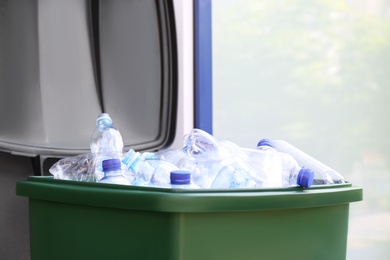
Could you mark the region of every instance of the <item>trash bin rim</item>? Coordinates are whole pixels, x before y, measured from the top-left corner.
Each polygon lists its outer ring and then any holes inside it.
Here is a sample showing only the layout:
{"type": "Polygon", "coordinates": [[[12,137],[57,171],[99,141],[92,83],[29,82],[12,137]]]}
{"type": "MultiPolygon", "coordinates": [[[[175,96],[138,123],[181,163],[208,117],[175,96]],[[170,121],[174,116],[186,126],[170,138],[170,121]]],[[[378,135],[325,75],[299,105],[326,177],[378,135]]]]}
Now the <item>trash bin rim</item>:
{"type": "Polygon", "coordinates": [[[47,176],[33,176],[24,181],[18,182],[16,188],[17,195],[26,196],[30,198],[60,203],[67,203],[101,207],[167,212],[212,212],[268,210],[318,207],[349,203],[363,200],[362,188],[354,186],[350,183],[330,185],[320,185],[305,189],[297,187],[279,188],[247,189],[212,190],[180,190],[108,184],[80,182],[54,179],[47,176]]]}

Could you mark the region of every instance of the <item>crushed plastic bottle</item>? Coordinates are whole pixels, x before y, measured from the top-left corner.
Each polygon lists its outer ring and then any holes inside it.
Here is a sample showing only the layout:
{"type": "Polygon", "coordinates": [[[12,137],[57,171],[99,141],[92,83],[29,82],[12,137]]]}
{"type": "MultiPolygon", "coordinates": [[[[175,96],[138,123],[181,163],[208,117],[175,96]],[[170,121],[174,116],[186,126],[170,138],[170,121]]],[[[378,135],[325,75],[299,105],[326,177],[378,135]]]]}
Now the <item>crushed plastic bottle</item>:
{"type": "Polygon", "coordinates": [[[195,159],[190,157],[181,149],[164,149],[146,156],[150,159],[156,159],[166,161],[174,165],[181,170],[185,170],[191,172],[191,178],[193,183],[203,188],[210,188],[211,184],[213,180],[208,180],[206,181],[209,170],[209,167],[204,163],[197,163],[195,159]]]}
{"type": "Polygon", "coordinates": [[[162,160],[152,157],[150,153],[142,154],[131,149],[130,149],[123,158],[122,161],[125,165],[128,170],[132,171],[135,178],[132,184],[139,186],[161,187],[170,188],[170,175],[171,171],[178,170],[176,166],[167,161],[162,160]]]}
{"type": "Polygon", "coordinates": [[[184,137],[184,143],[185,145],[182,150],[187,159],[186,162],[187,166],[192,166],[197,169],[189,169],[193,174],[193,182],[203,188],[211,188],[214,182],[216,177],[221,170],[223,168],[227,165],[232,164],[232,160],[233,156],[232,151],[227,145],[224,145],[211,135],[203,130],[198,129],[194,129],[184,137]]]}
{"type": "Polygon", "coordinates": [[[263,139],[259,141],[258,146],[267,146],[275,148],[278,152],[287,154],[293,157],[297,162],[300,167],[307,168],[311,169],[314,173],[313,185],[336,184],[345,183],[344,178],[342,175],[328,166],[310,156],[294,146],[283,140],[277,140],[263,139]]]}
{"type": "Polygon", "coordinates": [[[225,166],[237,160],[233,156],[237,147],[235,144],[227,141],[219,141],[205,131],[198,129],[193,129],[190,133],[184,136],[184,147],[181,149],[169,149],[163,150],[147,155],[148,159],[153,159],[164,160],[174,165],[179,169],[191,172],[192,182],[202,188],[211,188],[215,178],[220,170],[225,166]]]}
{"type": "Polygon", "coordinates": [[[192,165],[196,165],[196,169],[189,170],[194,173],[193,178],[193,182],[203,188],[223,189],[228,188],[242,188],[246,187],[251,188],[264,186],[261,180],[256,174],[256,172],[246,161],[246,156],[239,146],[229,141],[220,141],[211,135],[204,131],[199,129],[193,129],[189,134],[185,136],[184,141],[185,145],[183,151],[187,158],[187,168],[193,161],[192,165]]]}
{"type": "Polygon", "coordinates": [[[254,188],[258,187],[258,184],[253,176],[250,169],[246,167],[239,167],[235,163],[231,164],[228,164],[219,169],[218,173],[213,182],[211,188],[214,189],[225,189],[246,188],[254,188]]]}
{"type": "Polygon", "coordinates": [[[314,176],[314,172],[310,169],[299,166],[296,160],[291,156],[285,153],[279,152],[272,147],[263,143],[259,143],[260,145],[256,148],[259,150],[268,153],[266,154],[277,156],[279,159],[280,171],[280,175],[282,179],[281,186],[285,187],[294,186],[298,186],[306,188],[309,188],[312,184],[314,176]]]}
{"type": "Polygon", "coordinates": [[[245,161],[254,171],[259,184],[257,187],[265,188],[272,187],[282,187],[281,163],[281,159],[279,153],[271,153],[267,151],[263,151],[258,149],[244,148],[239,149],[245,154],[245,161]]]}
{"type": "Polygon", "coordinates": [[[199,162],[206,161],[219,161],[232,156],[232,151],[231,146],[233,146],[233,143],[228,143],[221,142],[215,138],[215,137],[204,131],[199,129],[194,129],[184,137],[184,145],[183,152],[190,158],[199,162]]]}
{"type": "Polygon", "coordinates": [[[101,113],[98,117],[96,121],[96,127],[92,134],[90,142],[90,147],[91,153],[95,155],[96,159],[96,165],[95,172],[98,182],[104,175],[102,167],[102,162],[107,159],[121,158],[123,154],[123,149],[124,145],[122,137],[120,133],[117,129],[113,127],[113,123],[111,117],[106,113],[101,113]]]}
{"type": "Polygon", "coordinates": [[[121,161],[120,159],[108,159],[102,161],[102,168],[104,173],[104,177],[98,182],[103,183],[108,183],[115,184],[130,185],[131,183],[125,176],[125,174],[123,173],[121,161]]]}
{"type": "Polygon", "coordinates": [[[156,152],[147,153],[143,153],[147,159],[155,159],[167,161],[175,165],[179,164],[181,160],[185,158],[185,154],[183,153],[182,149],[163,149],[156,152]]]}
{"type": "Polygon", "coordinates": [[[293,186],[298,186],[308,188],[312,185],[314,177],[314,172],[310,169],[304,167],[300,167],[295,159],[291,156],[285,153],[278,152],[281,157],[282,182],[284,187],[293,186]]]}
{"type": "Polygon", "coordinates": [[[124,145],[122,137],[119,131],[113,127],[112,120],[108,113],[103,113],[98,116],[96,123],[96,127],[91,137],[90,145],[90,149],[92,153],[100,154],[111,153],[123,153],[123,149],[124,145]]]}

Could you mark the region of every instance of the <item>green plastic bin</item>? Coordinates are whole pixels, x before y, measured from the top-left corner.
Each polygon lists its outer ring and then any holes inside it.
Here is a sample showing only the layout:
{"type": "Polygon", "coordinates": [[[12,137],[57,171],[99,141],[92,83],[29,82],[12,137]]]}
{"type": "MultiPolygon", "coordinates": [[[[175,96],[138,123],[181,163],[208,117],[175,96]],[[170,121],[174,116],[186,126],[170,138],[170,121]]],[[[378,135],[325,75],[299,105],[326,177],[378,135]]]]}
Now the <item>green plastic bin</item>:
{"type": "Polygon", "coordinates": [[[31,260],[105,259],[176,260],[227,260],[266,259],[332,260],[345,259],[346,255],[349,207],[349,203],[362,200],[362,188],[346,184],[316,187],[308,189],[292,188],[245,190],[218,190],[186,191],[79,182],[56,180],[50,177],[29,177],[28,180],[17,183],[17,194],[29,197],[30,216],[31,260]]]}

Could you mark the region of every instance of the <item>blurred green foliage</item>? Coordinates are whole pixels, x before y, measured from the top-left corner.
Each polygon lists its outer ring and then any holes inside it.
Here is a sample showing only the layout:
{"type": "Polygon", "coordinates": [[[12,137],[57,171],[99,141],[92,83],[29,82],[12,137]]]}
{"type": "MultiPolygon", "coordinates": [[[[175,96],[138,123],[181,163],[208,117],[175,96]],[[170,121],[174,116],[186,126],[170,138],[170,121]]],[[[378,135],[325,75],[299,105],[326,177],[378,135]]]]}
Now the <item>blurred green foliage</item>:
{"type": "Polygon", "coordinates": [[[390,153],[390,122],[388,114],[390,110],[390,16],[360,11],[342,0],[285,0],[281,1],[251,0],[242,1],[222,0],[213,0],[213,28],[214,122],[214,134],[221,139],[228,139],[243,146],[254,147],[259,139],[266,137],[287,140],[331,166],[349,175],[357,165],[367,163],[380,164],[381,168],[389,169],[390,153]]]}

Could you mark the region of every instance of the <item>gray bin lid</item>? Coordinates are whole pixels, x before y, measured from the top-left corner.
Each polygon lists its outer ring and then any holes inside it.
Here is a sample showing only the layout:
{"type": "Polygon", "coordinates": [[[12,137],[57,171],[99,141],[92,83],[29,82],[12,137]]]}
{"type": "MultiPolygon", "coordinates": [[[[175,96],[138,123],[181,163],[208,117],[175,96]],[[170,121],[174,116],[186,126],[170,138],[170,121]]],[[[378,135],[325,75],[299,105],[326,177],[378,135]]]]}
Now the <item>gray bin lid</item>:
{"type": "Polygon", "coordinates": [[[89,152],[89,142],[98,115],[103,112],[109,113],[123,137],[126,149],[131,148],[140,150],[157,149],[168,146],[173,138],[176,120],[177,70],[176,39],[174,13],[172,0],[110,1],[81,0],[73,1],[0,1],[0,73],[0,150],[32,156],[40,155],[61,157],[89,152]]]}

